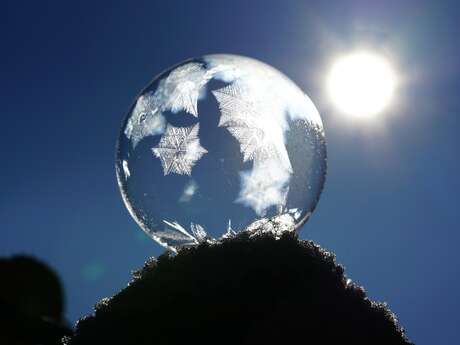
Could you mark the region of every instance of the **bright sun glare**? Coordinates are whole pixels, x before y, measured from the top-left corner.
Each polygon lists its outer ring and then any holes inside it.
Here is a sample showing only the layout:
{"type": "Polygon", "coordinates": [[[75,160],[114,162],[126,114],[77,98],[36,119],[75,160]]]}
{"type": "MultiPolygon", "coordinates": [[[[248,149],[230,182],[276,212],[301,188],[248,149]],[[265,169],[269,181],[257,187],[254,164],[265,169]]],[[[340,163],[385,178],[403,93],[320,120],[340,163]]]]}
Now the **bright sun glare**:
{"type": "Polygon", "coordinates": [[[361,117],[370,117],[382,111],[390,102],[394,92],[395,86],[395,75],[390,65],[383,57],[366,52],[358,52],[343,57],[337,60],[334,64],[330,73],[328,83],[328,88],[333,101],[340,110],[350,115],[361,117]]]}

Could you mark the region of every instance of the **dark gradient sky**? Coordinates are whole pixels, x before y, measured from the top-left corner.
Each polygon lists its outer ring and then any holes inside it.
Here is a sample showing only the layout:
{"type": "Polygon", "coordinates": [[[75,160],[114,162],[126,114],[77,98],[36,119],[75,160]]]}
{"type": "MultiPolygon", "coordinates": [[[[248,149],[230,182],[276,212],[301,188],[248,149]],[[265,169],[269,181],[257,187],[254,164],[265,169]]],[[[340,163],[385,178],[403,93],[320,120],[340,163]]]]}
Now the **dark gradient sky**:
{"type": "Polygon", "coordinates": [[[312,239],[335,253],[351,278],[364,286],[371,297],[388,302],[416,344],[459,344],[460,272],[457,250],[460,239],[458,195],[460,190],[458,157],[459,139],[460,82],[459,7],[455,1],[432,2],[410,1],[336,1],[332,2],[286,1],[188,1],[88,2],[5,1],[0,12],[1,52],[0,60],[2,112],[0,217],[1,221],[0,256],[28,252],[50,263],[62,276],[67,293],[69,319],[73,321],[89,311],[96,301],[121,289],[129,279],[131,270],[140,267],[148,256],[161,254],[162,249],[139,230],[122,203],[116,182],[114,167],[115,142],[121,122],[136,95],[155,74],[186,58],[211,53],[233,53],[257,58],[283,71],[309,94],[322,115],[328,141],[329,171],[325,189],[317,209],[302,231],[302,238],[312,239]],[[401,81],[394,103],[377,121],[355,121],[334,109],[325,90],[325,80],[330,62],[341,53],[363,46],[388,55],[398,71],[401,81]]]}

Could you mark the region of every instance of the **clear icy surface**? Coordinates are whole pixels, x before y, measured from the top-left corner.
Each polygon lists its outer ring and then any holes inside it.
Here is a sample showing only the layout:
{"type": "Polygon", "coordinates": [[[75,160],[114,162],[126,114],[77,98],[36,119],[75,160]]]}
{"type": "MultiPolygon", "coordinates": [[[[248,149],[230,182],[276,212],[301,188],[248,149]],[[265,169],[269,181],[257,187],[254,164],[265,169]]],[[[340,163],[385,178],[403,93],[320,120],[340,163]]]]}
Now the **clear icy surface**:
{"type": "Polygon", "coordinates": [[[160,244],[174,251],[180,247],[231,236],[238,231],[268,231],[273,232],[294,231],[304,224],[317,204],[326,176],[326,150],[323,127],[319,114],[312,102],[296,85],[280,72],[257,60],[233,55],[210,55],[181,63],[164,72],[152,81],[137,98],[124,121],[117,145],[116,173],[123,199],[131,215],[146,233],[160,244]]]}

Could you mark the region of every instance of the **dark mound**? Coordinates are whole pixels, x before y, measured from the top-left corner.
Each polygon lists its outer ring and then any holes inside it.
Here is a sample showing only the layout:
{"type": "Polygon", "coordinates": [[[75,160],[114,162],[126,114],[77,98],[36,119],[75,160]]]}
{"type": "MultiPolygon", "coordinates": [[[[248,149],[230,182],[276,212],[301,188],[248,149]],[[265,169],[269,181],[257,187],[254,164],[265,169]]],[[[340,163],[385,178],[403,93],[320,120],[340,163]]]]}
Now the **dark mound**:
{"type": "Polygon", "coordinates": [[[53,270],[45,264],[32,257],[24,256],[17,256],[10,258],[0,258],[0,275],[1,279],[0,290],[0,344],[57,344],[64,335],[69,335],[70,333],[63,316],[64,304],[64,294],[59,278],[53,270]]]}
{"type": "Polygon", "coordinates": [[[251,238],[243,234],[217,245],[203,244],[195,248],[184,249],[176,256],[163,255],[156,261],[149,261],[143,269],[135,274],[135,279],[129,286],[109,300],[102,300],[97,307],[95,314],[80,321],[74,337],[68,341],[71,345],[84,344],[169,344],[265,344],[410,344],[397,324],[394,315],[382,304],[371,302],[360,287],[347,283],[342,267],[336,264],[334,256],[309,241],[299,241],[296,236],[287,234],[278,240],[266,235],[251,238]]]}

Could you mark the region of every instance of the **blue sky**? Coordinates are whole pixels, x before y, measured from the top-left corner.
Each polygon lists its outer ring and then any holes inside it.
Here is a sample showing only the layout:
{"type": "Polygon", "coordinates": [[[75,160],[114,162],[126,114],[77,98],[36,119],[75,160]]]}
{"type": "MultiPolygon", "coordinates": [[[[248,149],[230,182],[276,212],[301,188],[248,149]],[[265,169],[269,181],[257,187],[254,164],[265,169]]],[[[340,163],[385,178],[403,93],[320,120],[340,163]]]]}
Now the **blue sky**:
{"type": "Polygon", "coordinates": [[[363,285],[372,298],[388,302],[413,341],[419,344],[451,344],[459,342],[460,274],[457,246],[460,241],[458,203],[459,186],[458,139],[460,100],[460,55],[458,19],[460,8],[454,1],[435,2],[409,1],[342,1],[338,2],[276,1],[75,2],[28,2],[6,1],[0,15],[2,53],[0,59],[3,131],[0,140],[2,192],[0,196],[1,237],[0,256],[28,252],[50,263],[62,277],[66,288],[68,318],[73,321],[89,312],[96,301],[119,290],[129,281],[130,271],[140,267],[148,256],[161,254],[162,248],[142,233],[126,211],[119,194],[114,171],[115,143],[121,123],[135,96],[151,78],[169,66],[190,57],[213,53],[233,53],[257,58],[281,70],[306,91],[321,113],[326,131],[329,170],[325,189],[313,217],[302,230],[300,237],[313,240],[336,254],[350,278],[363,285]],[[330,62],[340,54],[363,47],[389,55],[402,79],[393,103],[377,121],[357,121],[345,116],[333,107],[325,90],[325,83],[330,62]]]}

